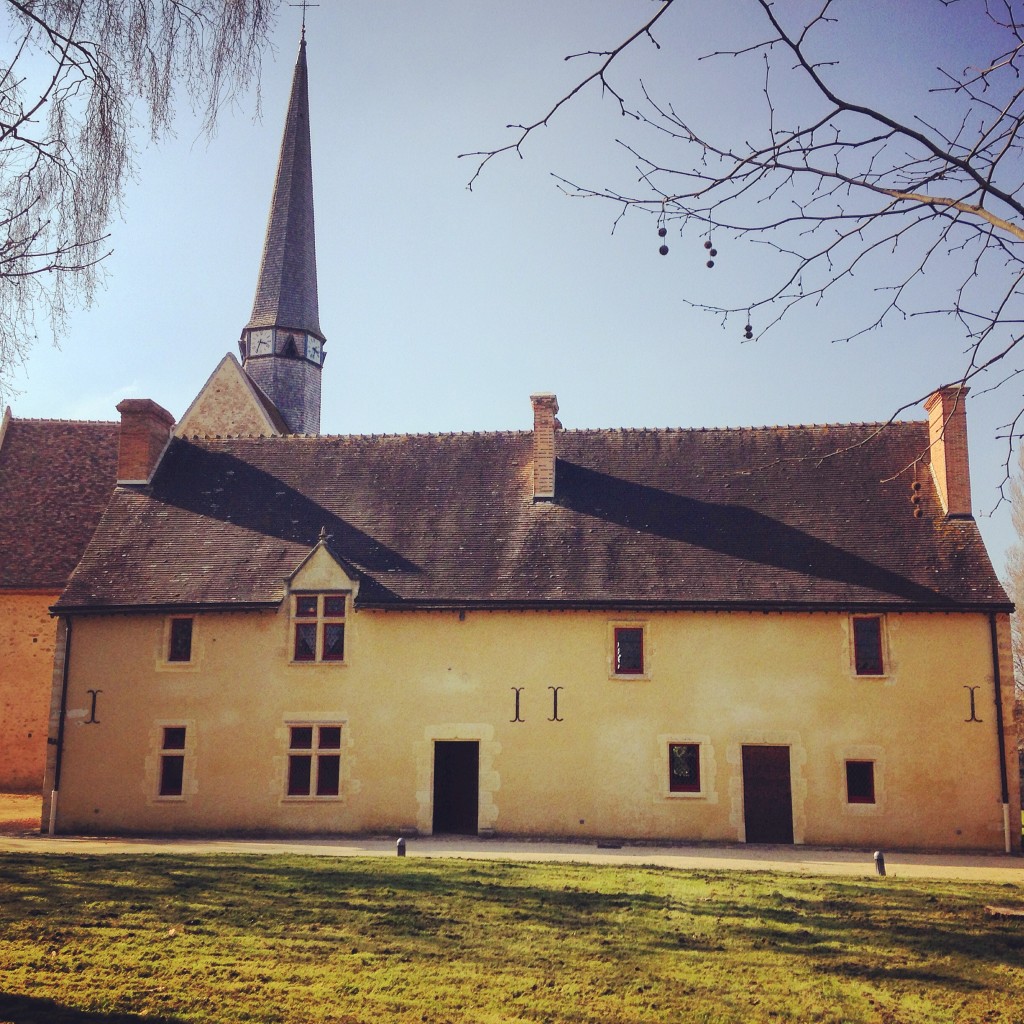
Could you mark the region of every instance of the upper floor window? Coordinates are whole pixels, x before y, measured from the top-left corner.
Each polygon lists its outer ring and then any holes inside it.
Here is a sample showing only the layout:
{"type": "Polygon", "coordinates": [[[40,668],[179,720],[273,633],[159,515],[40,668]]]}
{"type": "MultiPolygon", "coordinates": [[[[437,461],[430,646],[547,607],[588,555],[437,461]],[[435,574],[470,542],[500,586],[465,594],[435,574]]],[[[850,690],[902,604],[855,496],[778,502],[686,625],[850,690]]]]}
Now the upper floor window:
{"type": "Polygon", "coordinates": [[[171,618],[168,638],[167,661],[172,662],[183,663],[192,661],[192,647],[193,619],[189,617],[171,618]]]}
{"type": "Polygon", "coordinates": [[[642,626],[618,626],[614,628],[613,643],[613,666],[615,675],[642,675],[645,671],[645,661],[644,630],[642,626]]]}
{"type": "Polygon", "coordinates": [[[324,661],[343,662],[345,655],[345,622],[347,598],[346,594],[298,594],[293,596],[293,659],[297,662],[311,662],[324,661]]]}
{"type": "Polygon", "coordinates": [[[854,670],[857,675],[880,676],[885,674],[883,643],[882,617],[878,615],[854,616],[852,622],[854,661],[854,670]]]}

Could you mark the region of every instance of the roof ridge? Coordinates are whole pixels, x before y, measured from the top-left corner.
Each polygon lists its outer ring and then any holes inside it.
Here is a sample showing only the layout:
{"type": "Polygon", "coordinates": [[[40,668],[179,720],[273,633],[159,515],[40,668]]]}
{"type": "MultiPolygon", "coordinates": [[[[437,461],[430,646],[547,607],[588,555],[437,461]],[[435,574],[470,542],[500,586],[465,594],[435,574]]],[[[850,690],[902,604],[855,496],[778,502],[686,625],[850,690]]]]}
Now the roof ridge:
{"type": "Polygon", "coordinates": [[[561,432],[577,434],[594,433],[671,433],[750,432],[788,430],[798,430],[857,427],[878,429],[897,426],[926,424],[928,420],[922,419],[906,420],[905,419],[880,421],[859,421],[851,422],[839,421],[816,423],[749,425],[743,426],[645,427],[563,428],[561,432]]]}
{"type": "MultiPolygon", "coordinates": [[[[670,434],[748,433],[858,428],[880,430],[891,427],[927,425],[927,420],[899,420],[887,421],[830,422],[794,424],[770,424],[754,426],[595,427],[560,428],[558,433],[569,435],[670,434]]],[[[466,437],[513,437],[532,436],[533,430],[526,428],[517,429],[339,433],[290,433],[279,435],[257,434],[213,435],[187,435],[186,440],[219,440],[268,438],[277,441],[300,440],[349,440],[447,438],[466,437]]]]}
{"type": "Polygon", "coordinates": [[[105,420],[77,419],[53,417],[30,417],[16,416],[12,414],[10,423],[35,423],[40,424],[51,423],[55,423],[75,425],[100,425],[118,427],[120,422],[116,420],[105,420]]]}

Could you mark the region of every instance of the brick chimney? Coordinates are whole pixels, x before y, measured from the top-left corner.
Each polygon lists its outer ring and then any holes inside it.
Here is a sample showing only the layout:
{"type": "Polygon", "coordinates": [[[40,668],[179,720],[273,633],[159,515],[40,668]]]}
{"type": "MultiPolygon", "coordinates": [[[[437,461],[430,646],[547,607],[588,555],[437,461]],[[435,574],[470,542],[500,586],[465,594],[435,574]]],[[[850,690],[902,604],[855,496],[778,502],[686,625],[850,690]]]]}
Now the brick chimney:
{"type": "Polygon", "coordinates": [[[961,384],[937,390],[925,401],[924,406],[929,415],[929,435],[931,470],[943,507],[948,517],[959,518],[972,518],[972,511],[968,453],[966,411],[965,405],[968,388],[961,384]]]}
{"type": "Polygon", "coordinates": [[[169,441],[174,418],[168,411],[149,399],[125,399],[115,407],[121,416],[117,478],[117,484],[143,484],[149,482],[163,452],[169,441]]]}
{"type": "Polygon", "coordinates": [[[534,490],[533,496],[535,501],[554,499],[555,491],[555,464],[556,460],[555,439],[555,430],[562,426],[556,418],[559,407],[556,396],[550,392],[531,395],[534,415],[533,450],[534,490]]]}

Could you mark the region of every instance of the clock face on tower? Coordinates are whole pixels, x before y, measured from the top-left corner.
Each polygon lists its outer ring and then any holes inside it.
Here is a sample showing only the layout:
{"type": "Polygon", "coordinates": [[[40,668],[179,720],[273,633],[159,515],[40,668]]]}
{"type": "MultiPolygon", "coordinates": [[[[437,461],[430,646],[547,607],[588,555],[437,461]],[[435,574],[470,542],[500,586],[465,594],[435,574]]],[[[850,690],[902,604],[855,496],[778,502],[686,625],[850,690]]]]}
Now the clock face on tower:
{"type": "Polygon", "coordinates": [[[312,335],[307,335],[306,348],[306,355],[309,360],[319,365],[321,356],[321,343],[319,339],[312,335]]]}
{"type": "Polygon", "coordinates": [[[261,329],[250,332],[250,345],[249,352],[250,356],[267,355],[271,354],[273,350],[273,332],[269,329],[261,329]]]}

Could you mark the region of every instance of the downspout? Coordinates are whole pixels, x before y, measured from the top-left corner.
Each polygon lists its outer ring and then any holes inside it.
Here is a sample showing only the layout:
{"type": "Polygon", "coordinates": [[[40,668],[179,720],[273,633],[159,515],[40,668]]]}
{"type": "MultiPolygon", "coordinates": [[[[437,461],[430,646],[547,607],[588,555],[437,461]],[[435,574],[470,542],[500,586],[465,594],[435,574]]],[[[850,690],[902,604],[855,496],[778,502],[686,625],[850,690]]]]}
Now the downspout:
{"type": "Polygon", "coordinates": [[[989,615],[992,652],[994,689],[998,751],[1000,770],[1001,796],[1003,817],[1004,841],[1004,849],[1007,854],[1012,852],[1009,806],[1009,793],[1006,757],[1000,672],[996,613],[990,611],[989,615]]]}
{"type": "Polygon", "coordinates": [[[61,775],[63,752],[63,745],[70,663],[72,634],[72,619],[67,616],[64,643],[64,660],[62,674],[62,686],[56,745],[56,752],[54,768],[53,785],[51,793],[48,833],[51,837],[55,835],[58,796],[61,775]]]}

